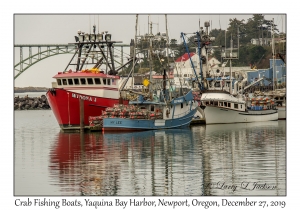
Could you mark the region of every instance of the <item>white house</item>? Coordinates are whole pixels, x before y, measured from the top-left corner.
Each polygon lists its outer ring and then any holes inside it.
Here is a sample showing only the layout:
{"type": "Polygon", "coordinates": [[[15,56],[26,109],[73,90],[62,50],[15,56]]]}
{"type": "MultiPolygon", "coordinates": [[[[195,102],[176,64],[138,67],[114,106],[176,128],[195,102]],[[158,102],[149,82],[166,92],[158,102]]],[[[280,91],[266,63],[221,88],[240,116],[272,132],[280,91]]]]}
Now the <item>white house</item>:
{"type": "MultiPolygon", "coordinates": [[[[192,66],[188,53],[185,53],[185,54],[178,58],[175,62],[175,67],[173,71],[174,73],[174,77],[182,78],[183,81],[188,80],[192,78],[195,78],[195,73],[192,67],[192,66]]],[[[202,70],[208,72],[212,76],[220,76],[222,69],[219,65],[222,64],[214,57],[213,57],[208,60],[207,64],[203,64],[202,66],[202,70]]],[[[197,75],[199,76],[200,74],[200,66],[199,57],[197,53],[191,52],[190,55],[192,61],[197,75]]]]}
{"type": "Polygon", "coordinates": [[[272,40],[271,38],[253,38],[249,41],[251,41],[251,44],[256,45],[269,45],[270,47],[272,40]]]}

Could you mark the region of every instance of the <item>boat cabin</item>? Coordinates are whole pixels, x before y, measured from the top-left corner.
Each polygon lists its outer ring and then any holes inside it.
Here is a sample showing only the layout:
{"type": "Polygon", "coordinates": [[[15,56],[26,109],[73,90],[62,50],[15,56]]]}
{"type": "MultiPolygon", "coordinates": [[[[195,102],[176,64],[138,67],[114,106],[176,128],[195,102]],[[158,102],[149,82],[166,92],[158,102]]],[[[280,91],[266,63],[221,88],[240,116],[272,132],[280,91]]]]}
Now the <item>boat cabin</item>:
{"type": "Polygon", "coordinates": [[[56,80],[56,84],[57,88],[63,88],[70,87],[68,88],[77,87],[87,87],[104,86],[108,86],[117,87],[117,80],[121,79],[120,78],[119,76],[113,76],[100,73],[96,74],[90,73],[84,73],[78,72],[80,73],[71,72],[73,73],[59,73],[55,76],[54,77],[56,80]]]}
{"type": "Polygon", "coordinates": [[[202,100],[202,104],[206,106],[216,106],[222,108],[235,110],[240,111],[245,111],[245,103],[241,102],[227,101],[223,100],[219,99],[221,100],[213,99],[215,100],[202,100]]]}

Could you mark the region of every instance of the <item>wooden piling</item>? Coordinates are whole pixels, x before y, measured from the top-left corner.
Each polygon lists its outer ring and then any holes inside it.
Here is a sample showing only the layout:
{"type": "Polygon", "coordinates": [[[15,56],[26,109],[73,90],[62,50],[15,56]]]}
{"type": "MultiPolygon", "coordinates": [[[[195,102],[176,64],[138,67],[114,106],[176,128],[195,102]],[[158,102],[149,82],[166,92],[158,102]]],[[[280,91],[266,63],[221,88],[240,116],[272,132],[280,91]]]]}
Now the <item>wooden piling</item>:
{"type": "Polygon", "coordinates": [[[84,132],[84,101],[83,99],[79,99],[80,107],[80,132],[84,132]]]}

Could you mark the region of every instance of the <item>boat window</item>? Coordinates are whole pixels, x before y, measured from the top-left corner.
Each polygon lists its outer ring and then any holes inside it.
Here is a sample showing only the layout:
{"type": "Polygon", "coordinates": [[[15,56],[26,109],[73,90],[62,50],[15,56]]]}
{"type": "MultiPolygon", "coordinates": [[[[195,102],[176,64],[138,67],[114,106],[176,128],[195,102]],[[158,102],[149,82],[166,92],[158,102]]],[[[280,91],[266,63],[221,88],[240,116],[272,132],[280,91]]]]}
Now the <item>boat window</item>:
{"type": "Polygon", "coordinates": [[[79,80],[76,78],[72,79],[74,80],[74,85],[79,85],[79,80]]]}
{"type": "Polygon", "coordinates": [[[220,87],[220,82],[216,82],[215,85],[215,87],[220,87]]]}
{"type": "Polygon", "coordinates": [[[227,107],[227,102],[224,102],[224,106],[227,107]]]}
{"type": "Polygon", "coordinates": [[[106,85],[106,79],[103,78],[103,84],[106,85]]]}
{"type": "Polygon", "coordinates": [[[223,102],[219,102],[219,106],[223,106],[223,102]]]}
{"type": "Polygon", "coordinates": [[[150,107],[150,111],[154,111],[154,105],[151,105],[150,107]]]}
{"type": "Polygon", "coordinates": [[[111,79],[107,79],[107,85],[110,85],[111,83],[111,79]]]}
{"type": "Polygon", "coordinates": [[[79,85],[79,81],[78,78],[74,78],[74,83],[75,85],[79,85]]]}
{"type": "Polygon", "coordinates": [[[95,84],[101,84],[100,78],[94,78],[95,84]]]}
{"type": "Polygon", "coordinates": [[[231,103],[228,102],[228,107],[231,107],[231,103]]]}
{"type": "Polygon", "coordinates": [[[238,109],[238,104],[234,104],[234,108],[237,109],[238,109]]]}
{"type": "Polygon", "coordinates": [[[184,77],[187,77],[187,74],[184,74],[184,77]]]}
{"type": "Polygon", "coordinates": [[[208,101],[207,100],[206,105],[209,105],[210,102],[208,101]]]}
{"type": "Polygon", "coordinates": [[[88,85],[89,84],[95,84],[93,82],[93,78],[87,78],[88,85]]]}
{"type": "Polygon", "coordinates": [[[80,78],[81,85],[85,85],[86,83],[86,79],[84,78],[80,78]]]}
{"type": "Polygon", "coordinates": [[[62,85],[61,80],[62,79],[57,79],[57,83],[58,85],[62,85]]]}
{"type": "Polygon", "coordinates": [[[181,108],[183,108],[183,103],[181,103],[181,108]]]}
{"type": "Polygon", "coordinates": [[[68,83],[69,85],[73,85],[73,80],[72,79],[68,79],[68,83]]]}
{"type": "Polygon", "coordinates": [[[214,104],[214,106],[218,106],[218,101],[215,101],[214,104]]]}
{"type": "Polygon", "coordinates": [[[66,79],[62,79],[63,83],[63,85],[67,85],[67,80],[66,79]]]}
{"type": "Polygon", "coordinates": [[[242,104],[241,106],[241,110],[243,108],[242,104]]]}

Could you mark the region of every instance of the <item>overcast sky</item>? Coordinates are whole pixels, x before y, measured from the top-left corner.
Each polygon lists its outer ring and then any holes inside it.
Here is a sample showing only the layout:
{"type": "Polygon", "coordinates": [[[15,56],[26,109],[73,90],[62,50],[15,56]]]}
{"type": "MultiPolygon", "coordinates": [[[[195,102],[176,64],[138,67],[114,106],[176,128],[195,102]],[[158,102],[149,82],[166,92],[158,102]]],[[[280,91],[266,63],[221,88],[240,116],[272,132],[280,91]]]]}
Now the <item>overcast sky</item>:
{"type": "MultiPolygon", "coordinates": [[[[112,34],[112,40],[117,41],[121,41],[125,44],[130,44],[130,39],[134,39],[136,18],[136,14],[132,14],[120,15],[121,14],[107,15],[92,14],[84,15],[73,15],[37,14],[33,15],[23,14],[14,14],[14,44],[65,44],[75,42],[74,38],[78,30],[90,33],[92,32],[92,25],[96,25],[96,32],[107,31],[112,34]]],[[[239,20],[245,19],[245,24],[249,18],[253,17],[253,13],[243,14],[208,14],[204,15],[196,14],[176,14],[167,14],[168,30],[170,39],[174,38],[181,42],[180,35],[181,32],[190,33],[195,32],[199,29],[199,25],[204,27],[204,21],[211,21],[211,28],[224,29],[228,28],[230,18],[236,18],[239,20]]],[[[51,87],[52,77],[58,72],[64,70],[72,55],[59,55],[48,58],[34,65],[28,69],[15,80],[15,87],[21,87],[33,86],[36,87],[51,87]],[[39,79],[33,80],[37,75],[39,79]]],[[[144,34],[148,32],[148,16],[153,25],[153,32],[156,33],[157,31],[166,32],[165,15],[149,14],[139,14],[138,19],[138,34],[144,34]]],[[[283,13],[271,14],[266,12],[265,19],[270,20],[273,18],[275,23],[280,31],[286,32],[286,15],[283,13]]],[[[19,48],[15,48],[15,63],[19,63],[20,57],[19,48]]],[[[29,48],[23,48],[23,59],[28,56],[29,48]]],[[[33,48],[33,54],[37,52],[37,48],[33,48]]],[[[123,50],[128,53],[128,47],[123,50]]]]}

